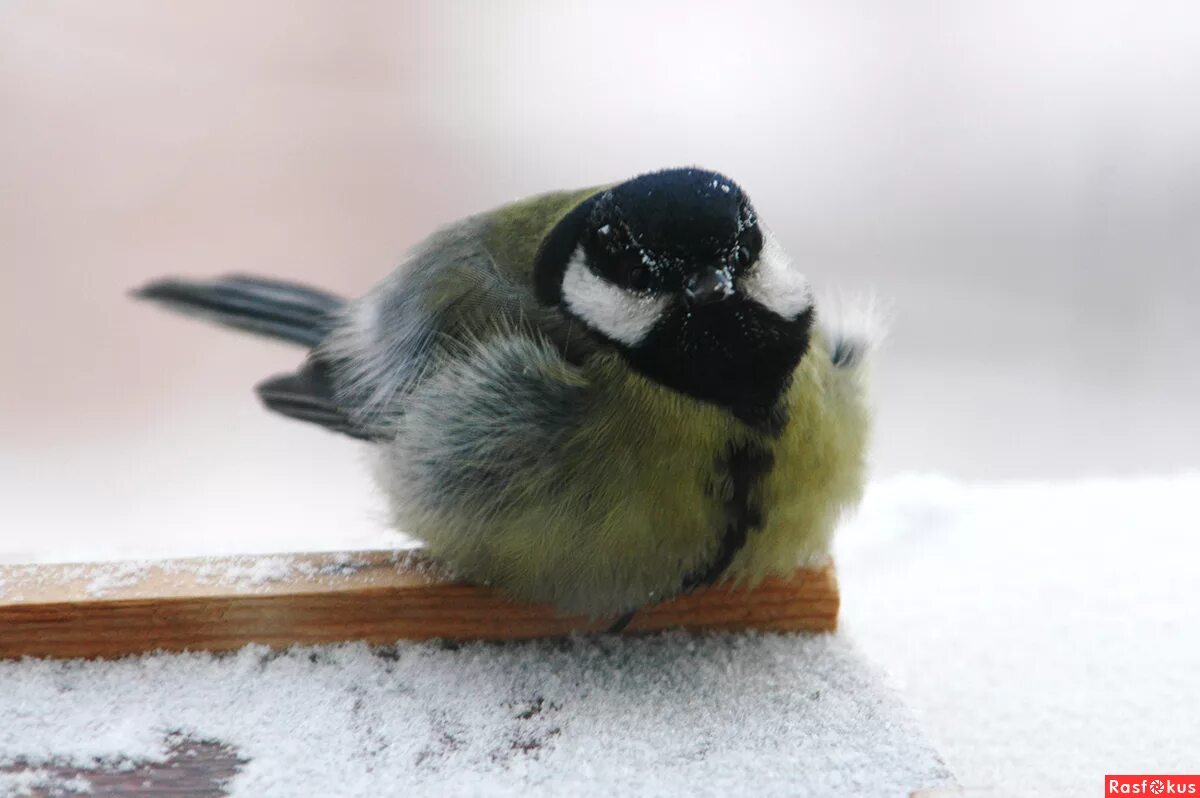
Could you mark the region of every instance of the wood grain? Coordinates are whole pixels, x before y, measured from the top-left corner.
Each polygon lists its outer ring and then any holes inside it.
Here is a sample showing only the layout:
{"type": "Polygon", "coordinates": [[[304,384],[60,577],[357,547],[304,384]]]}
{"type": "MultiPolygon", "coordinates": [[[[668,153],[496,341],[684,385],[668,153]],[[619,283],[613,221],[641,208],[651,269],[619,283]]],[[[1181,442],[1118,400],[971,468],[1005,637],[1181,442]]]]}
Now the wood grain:
{"type": "MultiPolygon", "coordinates": [[[[417,552],[366,551],[347,554],[305,554],[100,564],[0,566],[0,657],[114,657],[157,650],[232,650],[253,642],[274,647],[359,640],[382,645],[405,639],[521,639],[605,630],[613,620],[563,616],[546,606],[515,603],[491,589],[450,581],[417,552]]],[[[836,627],[840,595],[832,566],[797,570],[790,578],[769,578],[751,591],[726,585],[705,589],[639,610],[625,633],[642,633],[671,628],[736,630],[749,628],[778,631],[833,631],[836,627]]]]}
{"type": "Polygon", "coordinates": [[[100,765],[85,768],[47,763],[32,765],[19,761],[14,764],[0,766],[0,774],[19,775],[29,773],[38,776],[27,790],[19,790],[16,794],[33,798],[61,798],[65,796],[85,795],[89,798],[152,798],[166,796],[174,798],[220,798],[227,795],[227,785],[247,762],[231,747],[212,741],[200,741],[184,738],[168,739],[168,749],[165,761],[129,763],[124,767],[100,765]],[[81,779],[87,786],[83,792],[66,786],[81,779]]]}

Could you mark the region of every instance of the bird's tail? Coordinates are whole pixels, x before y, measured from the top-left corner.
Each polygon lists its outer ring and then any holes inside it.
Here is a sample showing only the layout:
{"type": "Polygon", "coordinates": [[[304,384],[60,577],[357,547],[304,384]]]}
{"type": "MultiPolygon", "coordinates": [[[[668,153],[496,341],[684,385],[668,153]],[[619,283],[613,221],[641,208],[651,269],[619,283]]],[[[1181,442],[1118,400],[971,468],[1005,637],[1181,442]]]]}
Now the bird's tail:
{"type": "Polygon", "coordinates": [[[345,300],[329,293],[297,284],[252,277],[233,275],[206,281],[167,278],[155,281],[133,292],[133,296],[156,302],[182,313],[208,319],[227,326],[314,348],[327,336],[345,300]]]}

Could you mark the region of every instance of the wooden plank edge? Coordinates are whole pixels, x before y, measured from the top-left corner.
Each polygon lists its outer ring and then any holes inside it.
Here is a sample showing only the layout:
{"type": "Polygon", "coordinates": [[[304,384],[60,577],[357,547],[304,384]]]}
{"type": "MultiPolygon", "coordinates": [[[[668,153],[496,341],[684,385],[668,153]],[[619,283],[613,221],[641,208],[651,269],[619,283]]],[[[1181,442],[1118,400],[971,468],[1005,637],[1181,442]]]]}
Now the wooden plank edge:
{"type": "MultiPolygon", "coordinates": [[[[294,645],[359,641],[387,645],[400,640],[513,640],[605,631],[613,620],[563,616],[548,606],[517,603],[489,588],[454,582],[437,573],[418,553],[356,552],[342,555],[307,554],[169,561],[132,568],[123,563],[51,566],[0,566],[0,657],[114,657],[156,651],[228,651],[254,642],[278,648],[294,645]],[[250,566],[270,556],[275,580],[211,580],[223,565],[235,564],[230,573],[264,573],[250,566]],[[281,558],[297,567],[276,569],[281,558]]],[[[769,577],[752,590],[724,584],[640,609],[625,632],[633,635],[670,629],[826,632],[836,630],[840,600],[833,566],[800,569],[787,578],[769,577]]]]}

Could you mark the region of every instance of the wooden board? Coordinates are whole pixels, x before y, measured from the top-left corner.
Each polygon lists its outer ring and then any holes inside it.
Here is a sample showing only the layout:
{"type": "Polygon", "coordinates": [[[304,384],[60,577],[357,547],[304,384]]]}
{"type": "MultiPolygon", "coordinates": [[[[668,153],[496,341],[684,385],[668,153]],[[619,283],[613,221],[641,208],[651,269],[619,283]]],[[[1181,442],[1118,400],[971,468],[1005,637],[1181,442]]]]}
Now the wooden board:
{"type": "MultiPolygon", "coordinates": [[[[275,647],[358,640],[382,645],[405,639],[507,640],[604,631],[613,620],[563,617],[547,606],[518,604],[490,589],[450,581],[417,552],[368,551],[345,554],[300,554],[122,563],[0,566],[0,657],[114,657],[157,650],[232,650],[253,642],[275,647]]],[[[719,585],[639,610],[626,630],[628,634],[673,628],[734,630],[750,628],[778,631],[834,631],[840,599],[832,565],[816,569],[799,569],[789,578],[769,578],[752,590],[719,585]]]]}
{"type": "Polygon", "coordinates": [[[91,798],[152,798],[166,796],[174,798],[219,798],[228,794],[227,785],[247,762],[230,747],[211,741],[200,741],[179,737],[167,740],[168,748],[163,762],[130,762],[122,766],[98,763],[90,768],[50,763],[30,764],[23,762],[0,766],[0,775],[19,776],[26,773],[37,777],[24,789],[18,789],[17,794],[31,798],[59,798],[82,795],[91,798]],[[73,782],[78,784],[81,779],[88,787],[84,792],[68,787],[73,782]]]}

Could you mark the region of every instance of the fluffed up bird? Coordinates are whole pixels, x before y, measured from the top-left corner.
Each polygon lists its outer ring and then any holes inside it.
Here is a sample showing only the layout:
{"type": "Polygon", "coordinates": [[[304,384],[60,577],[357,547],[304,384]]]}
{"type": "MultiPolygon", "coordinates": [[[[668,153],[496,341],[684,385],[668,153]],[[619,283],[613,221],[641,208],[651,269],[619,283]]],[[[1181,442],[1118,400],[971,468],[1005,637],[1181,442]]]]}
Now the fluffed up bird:
{"type": "Polygon", "coordinates": [[[361,299],[349,300],[287,282],[237,276],[207,281],[163,279],[135,292],[168,307],[311,349],[299,371],[268,379],[256,389],[268,409],[369,442],[378,458],[376,473],[396,524],[463,579],[499,587],[518,599],[549,602],[564,612],[613,615],[727,578],[748,583],[826,558],[837,517],[861,497],[869,422],[862,371],[873,341],[868,330],[839,329],[817,316],[810,285],[781,249],[737,184],[720,174],[699,169],[669,169],[609,186],[541,195],[455,222],[420,243],[401,266],[361,299]]]}

